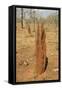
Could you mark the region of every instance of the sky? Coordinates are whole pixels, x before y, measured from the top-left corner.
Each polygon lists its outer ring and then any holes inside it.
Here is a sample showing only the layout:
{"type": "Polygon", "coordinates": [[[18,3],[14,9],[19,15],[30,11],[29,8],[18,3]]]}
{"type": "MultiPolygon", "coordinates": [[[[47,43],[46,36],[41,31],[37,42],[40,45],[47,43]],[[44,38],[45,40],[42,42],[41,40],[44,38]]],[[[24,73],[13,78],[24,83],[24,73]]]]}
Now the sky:
{"type": "Polygon", "coordinates": [[[57,14],[58,16],[58,10],[39,10],[39,14],[43,16],[44,17],[46,17],[50,15],[57,14]]]}
{"type": "MultiPolygon", "coordinates": [[[[46,18],[47,16],[49,16],[49,15],[54,15],[54,14],[56,15],[57,14],[58,15],[58,10],[47,10],[47,9],[35,9],[37,16],[41,16],[46,18]]],[[[18,8],[16,9],[17,17],[21,17],[21,8],[18,8]]],[[[30,12],[30,9],[24,8],[24,11],[27,12],[25,15],[26,17],[29,17],[28,13],[30,12]],[[28,12],[27,12],[28,11],[28,12]]],[[[34,10],[34,9],[33,10],[34,10]]]]}

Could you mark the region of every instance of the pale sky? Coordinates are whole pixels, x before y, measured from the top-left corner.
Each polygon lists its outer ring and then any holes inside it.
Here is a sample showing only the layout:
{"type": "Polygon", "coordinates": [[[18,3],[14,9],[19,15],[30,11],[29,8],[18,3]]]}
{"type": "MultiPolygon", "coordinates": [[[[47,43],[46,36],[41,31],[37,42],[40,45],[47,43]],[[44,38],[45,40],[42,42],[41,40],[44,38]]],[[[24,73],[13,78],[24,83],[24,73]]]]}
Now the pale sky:
{"type": "MultiPolygon", "coordinates": [[[[46,18],[47,16],[52,15],[58,15],[58,10],[53,10],[41,9],[33,9],[31,10],[35,10],[36,14],[38,17],[41,16],[46,18]]],[[[17,17],[21,17],[21,8],[18,8],[16,9],[17,17]]],[[[29,14],[30,10],[31,9],[24,8],[24,11],[27,12],[25,15],[27,17],[29,17],[28,12],[29,14]]]]}

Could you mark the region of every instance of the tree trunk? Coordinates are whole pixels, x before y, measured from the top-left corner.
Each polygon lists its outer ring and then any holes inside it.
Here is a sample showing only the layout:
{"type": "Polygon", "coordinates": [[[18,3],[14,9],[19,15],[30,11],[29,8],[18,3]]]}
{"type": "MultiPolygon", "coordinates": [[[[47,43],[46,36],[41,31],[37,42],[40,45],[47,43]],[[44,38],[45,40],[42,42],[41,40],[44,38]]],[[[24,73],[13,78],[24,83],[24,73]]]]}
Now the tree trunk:
{"type": "Polygon", "coordinates": [[[23,30],[23,8],[21,8],[21,26],[23,30]]]}

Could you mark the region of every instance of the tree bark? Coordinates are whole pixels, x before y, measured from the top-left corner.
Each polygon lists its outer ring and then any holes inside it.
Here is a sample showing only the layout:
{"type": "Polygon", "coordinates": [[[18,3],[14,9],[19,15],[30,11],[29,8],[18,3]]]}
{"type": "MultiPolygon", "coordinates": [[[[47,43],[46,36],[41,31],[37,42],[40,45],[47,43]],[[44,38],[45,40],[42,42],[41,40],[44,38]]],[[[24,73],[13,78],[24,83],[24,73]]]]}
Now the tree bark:
{"type": "Polygon", "coordinates": [[[23,8],[21,8],[21,26],[23,30],[23,8]]]}

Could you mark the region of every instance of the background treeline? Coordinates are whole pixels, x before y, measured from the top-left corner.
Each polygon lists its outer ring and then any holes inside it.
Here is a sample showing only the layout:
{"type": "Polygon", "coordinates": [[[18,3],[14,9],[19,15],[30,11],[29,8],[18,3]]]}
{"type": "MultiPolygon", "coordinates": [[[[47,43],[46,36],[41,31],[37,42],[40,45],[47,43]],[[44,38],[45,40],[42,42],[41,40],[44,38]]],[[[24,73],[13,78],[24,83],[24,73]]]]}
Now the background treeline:
{"type": "MultiPolygon", "coordinates": [[[[17,23],[21,23],[21,27],[23,28],[24,26],[24,24],[29,25],[32,23],[33,25],[34,23],[34,27],[36,23],[41,23],[42,22],[46,24],[52,24],[56,26],[58,25],[58,12],[56,11],[52,13],[48,14],[50,15],[46,15],[46,13],[41,10],[37,9],[31,9],[21,8],[17,8],[16,11],[16,21],[17,23]],[[43,15],[44,12],[44,17],[43,15]]],[[[51,12],[51,11],[50,10],[50,12],[51,12]]]]}

